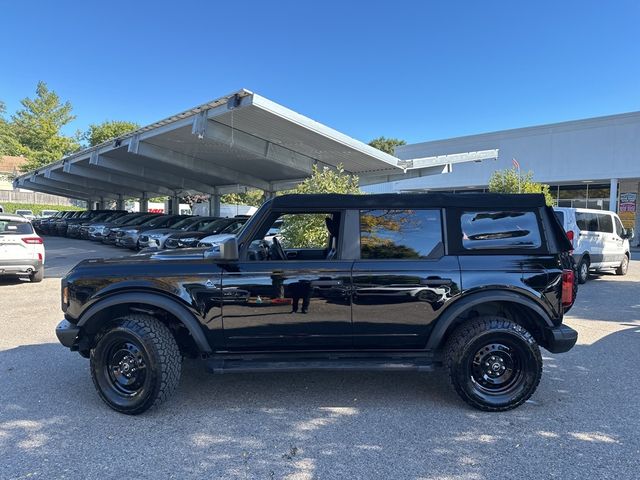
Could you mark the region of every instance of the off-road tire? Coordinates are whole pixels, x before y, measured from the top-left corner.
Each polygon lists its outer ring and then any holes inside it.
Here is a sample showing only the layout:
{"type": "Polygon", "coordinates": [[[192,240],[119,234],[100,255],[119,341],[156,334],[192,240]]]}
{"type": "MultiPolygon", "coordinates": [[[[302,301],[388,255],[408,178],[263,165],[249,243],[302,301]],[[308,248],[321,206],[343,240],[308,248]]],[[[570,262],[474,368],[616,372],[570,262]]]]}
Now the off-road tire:
{"type": "Polygon", "coordinates": [[[583,285],[588,280],[589,274],[590,261],[588,257],[583,257],[579,263],[578,262],[577,272],[578,282],[583,285]]]}
{"type": "MultiPolygon", "coordinates": [[[[132,415],[140,414],[151,408],[159,405],[170,397],[178,385],[181,371],[182,356],[175,338],[167,326],[152,316],[143,314],[130,314],[119,319],[105,331],[101,332],[95,346],[90,353],[90,367],[93,383],[102,400],[110,407],[119,412],[132,415]],[[137,380],[142,384],[138,390],[132,389],[133,393],[127,390],[123,393],[123,387],[113,378],[116,374],[122,379],[122,364],[117,374],[113,372],[114,358],[128,353],[128,349],[134,351],[132,358],[142,359],[142,366],[136,375],[144,376],[144,380],[137,380]]],[[[124,362],[138,367],[138,362],[124,362]]]]}
{"type": "Polygon", "coordinates": [[[42,282],[42,281],[44,277],[44,266],[43,266],[38,270],[29,275],[29,279],[31,283],[37,283],[42,282]]]}
{"type": "Polygon", "coordinates": [[[616,268],[615,272],[617,276],[618,275],[623,276],[627,274],[629,263],[629,255],[625,254],[622,261],[620,266],[616,268]]]}
{"type": "MultiPolygon", "coordinates": [[[[460,397],[470,405],[480,410],[493,412],[506,411],[517,407],[529,399],[536,389],[540,381],[542,370],[542,358],[539,347],[532,335],[520,325],[506,318],[489,316],[474,319],[462,324],[452,333],[445,347],[445,364],[448,370],[450,382],[460,397]],[[505,375],[512,373],[508,378],[512,383],[505,384],[505,391],[489,391],[480,384],[487,379],[476,380],[477,368],[484,369],[484,359],[489,359],[492,352],[496,353],[496,356],[505,354],[504,350],[494,349],[497,344],[511,349],[513,358],[517,357],[517,361],[512,362],[513,369],[506,368],[505,375]],[[482,363],[477,360],[483,358],[482,363]]],[[[489,360],[486,364],[489,369],[496,365],[489,360]]]]}

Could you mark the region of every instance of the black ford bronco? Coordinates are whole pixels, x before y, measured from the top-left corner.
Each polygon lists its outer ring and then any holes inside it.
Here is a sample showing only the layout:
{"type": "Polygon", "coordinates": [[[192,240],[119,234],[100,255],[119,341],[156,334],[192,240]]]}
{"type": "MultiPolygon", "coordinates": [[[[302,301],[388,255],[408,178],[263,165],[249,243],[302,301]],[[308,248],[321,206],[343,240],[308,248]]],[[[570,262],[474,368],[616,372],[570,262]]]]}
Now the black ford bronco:
{"type": "Polygon", "coordinates": [[[320,369],[426,371],[443,364],[454,388],[467,403],[482,410],[501,411],[517,407],[533,394],[541,378],[542,360],[539,345],[554,353],[569,351],[577,340],[577,332],[562,324],[563,314],[572,306],[576,292],[569,240],[542,195],[442,194],[324,195],[283,195],[266,202],[235,237],[227,237],[210,247],[156,252],[127,258],[83,260],[62,281],[62,307],[65,318],[56,328],[60,343],[90,359],[91,375],[99,395],[113,410],[136,415],[167,399],[178,385],[183,357],[200,357],[215,373],[320,369]],[[271,228],[277,222],[278,234],[271,228]]]}

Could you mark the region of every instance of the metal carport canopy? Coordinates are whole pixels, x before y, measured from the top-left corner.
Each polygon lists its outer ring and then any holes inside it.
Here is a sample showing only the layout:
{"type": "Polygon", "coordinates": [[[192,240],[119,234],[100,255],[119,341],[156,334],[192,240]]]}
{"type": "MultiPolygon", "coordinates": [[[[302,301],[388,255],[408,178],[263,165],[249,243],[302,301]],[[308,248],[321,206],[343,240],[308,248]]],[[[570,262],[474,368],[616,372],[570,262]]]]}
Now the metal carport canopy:
{"type": "Polygon", "coordinates": [[[313,165],[335,167],[341,164],[348,173],[359,175],[363,184],[375,183],[418,175],[440,173],[452,160],[434,158],[420,165],[420,172],[409,172],[414,166],[297,113],[248,90],[242,90],[142,128],[113,140],[75,153],[57,162],[20,176],[14,180],[14,187],[22,188],[86,200],[134,198],[192,193],[222,194],[237,191],[239,186],[256,188],[271,192],[288,189],[310,175],[313,165]]]}

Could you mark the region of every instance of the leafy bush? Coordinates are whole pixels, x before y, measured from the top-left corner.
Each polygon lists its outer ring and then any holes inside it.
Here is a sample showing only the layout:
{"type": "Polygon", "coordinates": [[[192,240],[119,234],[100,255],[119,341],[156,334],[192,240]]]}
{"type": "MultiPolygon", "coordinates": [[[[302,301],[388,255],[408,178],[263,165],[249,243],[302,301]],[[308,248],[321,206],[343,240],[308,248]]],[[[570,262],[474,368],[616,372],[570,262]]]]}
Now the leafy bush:
{"type": "Polygon", "coordinates": [[[84,210],[84,208],[66,205],[54,205],[23,203],[1,203],[4,209],[5,213],[15,213],[16,210],[31,210],[35,215],[39,215],[43,210],[84,210]]]}

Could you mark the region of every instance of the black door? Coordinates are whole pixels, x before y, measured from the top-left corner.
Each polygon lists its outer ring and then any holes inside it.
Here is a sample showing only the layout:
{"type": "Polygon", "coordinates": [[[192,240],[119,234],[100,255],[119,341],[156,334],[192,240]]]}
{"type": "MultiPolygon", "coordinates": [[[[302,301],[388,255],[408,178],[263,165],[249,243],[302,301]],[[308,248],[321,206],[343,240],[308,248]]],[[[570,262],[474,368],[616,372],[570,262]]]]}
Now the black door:
{"type": "Polygon", "coordinates": [[[292,260],[242,261],[225,270],[222,277],[223,295],[223,325],[226,347],[230,350],[285,350],[344,349],[352,347],[350,287],[350,278],[353,261],[329,260],[292,260]]]}
{"type": "Polygon", "coordinates": [[[353,317],[354,347],[362,349],[403,349],[424,348],[430,331],[439,313],[460,291],[460,271],[457,257],[445,255],[440,210],[390,210],[378,209],[360,211],[360,260],[355,261],[352,274],[353,290],[353,317]]]}

